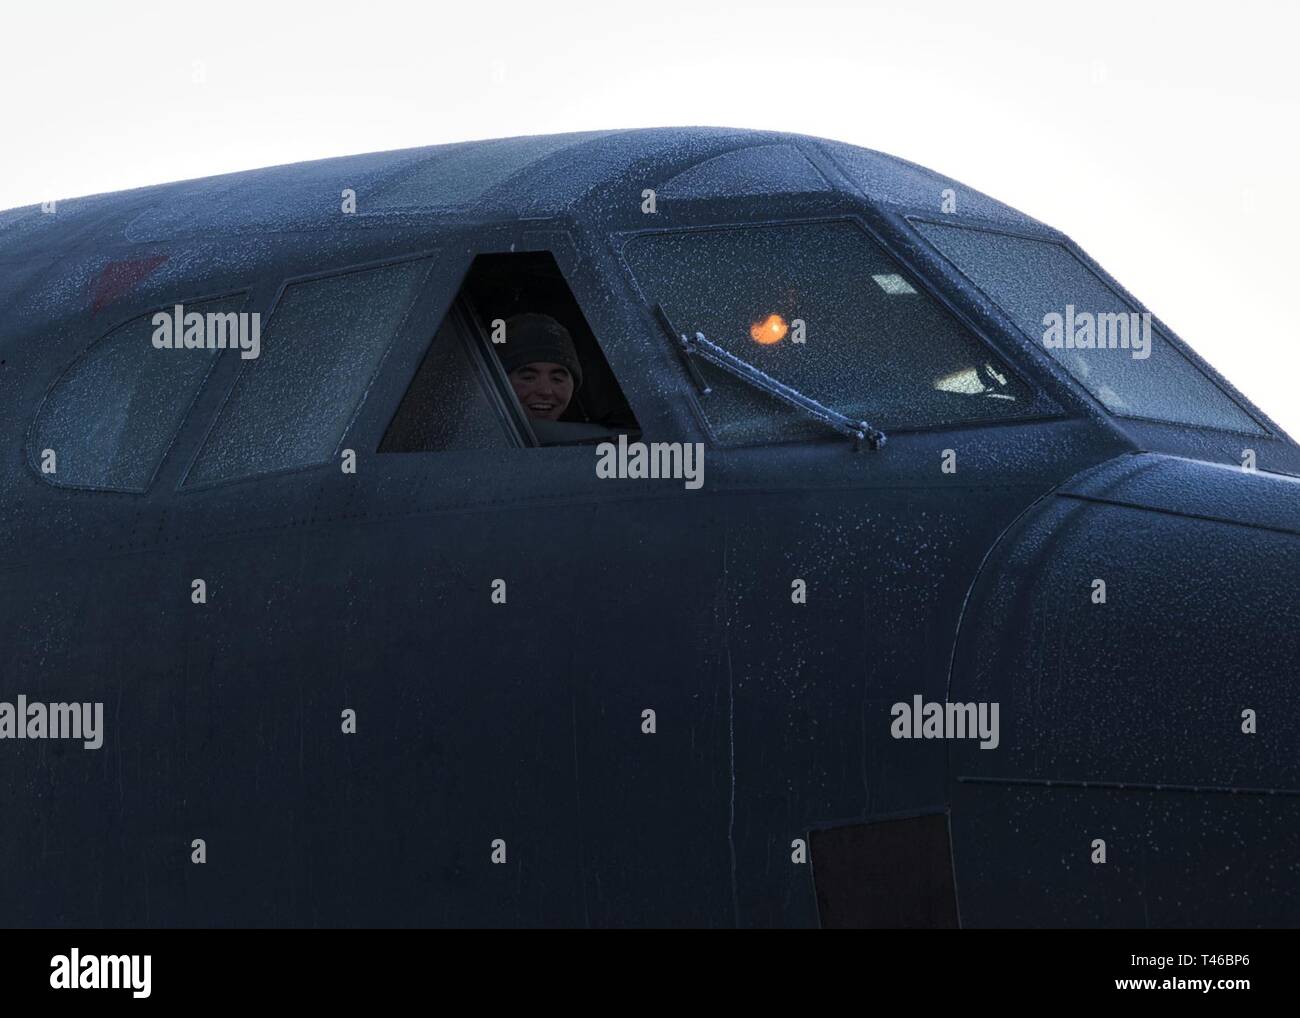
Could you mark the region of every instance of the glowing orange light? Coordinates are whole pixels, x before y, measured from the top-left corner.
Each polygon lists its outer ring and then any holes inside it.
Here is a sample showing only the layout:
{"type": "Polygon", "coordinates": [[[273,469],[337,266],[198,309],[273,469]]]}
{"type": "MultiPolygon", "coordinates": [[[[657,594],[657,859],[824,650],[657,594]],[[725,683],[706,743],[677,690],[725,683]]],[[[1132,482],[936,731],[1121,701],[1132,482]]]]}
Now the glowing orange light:
{"type": "Polygon", "coordinates": [[[772,313],[764,321],[752,324],[750,331],[751,338],[756,342],[763,345],[771,345],[779,342],[785,337],[788,331],[788,324],[780,315],[772,313]]]}

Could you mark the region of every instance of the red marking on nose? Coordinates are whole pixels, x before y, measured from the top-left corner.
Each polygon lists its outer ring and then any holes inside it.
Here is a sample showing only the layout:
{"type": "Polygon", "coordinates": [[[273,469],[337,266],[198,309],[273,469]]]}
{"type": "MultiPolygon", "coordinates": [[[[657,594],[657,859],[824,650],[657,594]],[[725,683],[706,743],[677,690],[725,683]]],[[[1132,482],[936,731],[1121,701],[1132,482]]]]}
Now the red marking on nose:
{"type": "Polygon", "coordinates": [[[91,297],[92,311],[96,313],[117,298],[127,293],[137,284],[148,276],[167,260],[167,255],[154,255],[143,258],[118,260],[108,263],[93,280],[91,287],[91,297]]]}

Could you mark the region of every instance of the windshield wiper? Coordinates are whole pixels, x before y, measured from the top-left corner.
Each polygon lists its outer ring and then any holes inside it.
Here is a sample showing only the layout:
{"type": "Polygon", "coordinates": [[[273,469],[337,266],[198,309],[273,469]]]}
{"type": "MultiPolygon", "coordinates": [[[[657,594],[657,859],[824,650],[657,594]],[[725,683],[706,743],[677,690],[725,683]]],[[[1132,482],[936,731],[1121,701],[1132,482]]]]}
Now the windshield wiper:
{"type": "Polygon", "coordinates": [[[856,421],[824,405],[786,385],[708,340],[702,333],[697,332],[693,339],[684,333],[678,333],[681,350],[689,357],[699,357],[757,388],[804,412],[854,441],[854,450],[859,452],[864,440],[873,451],[881,448],[886,442],[885,434],[864,421],[856,421]]]}

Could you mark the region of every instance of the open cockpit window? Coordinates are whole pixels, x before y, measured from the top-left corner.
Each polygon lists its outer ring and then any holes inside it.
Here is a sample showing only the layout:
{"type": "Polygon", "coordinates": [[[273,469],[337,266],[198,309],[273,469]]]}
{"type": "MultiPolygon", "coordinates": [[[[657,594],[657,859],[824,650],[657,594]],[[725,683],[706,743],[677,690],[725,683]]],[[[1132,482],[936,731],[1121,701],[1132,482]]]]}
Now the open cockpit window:
{"type": "Polygon", "coordinates": [[[640,434],[637,422],[623,393],[553,256],[547,252],[478,255],[436,334],[379,447],[381,452],[399,452],[583,444],[640,434]]]}
{"type": "MultiPolygon", "coordinates": [[[[675,333],[702,337],[730,358],[839,415],[891,431],[1035,416],[1032,392],[977,338],[926,292],[907,278],[893,258],[855,223],[833,222],[723,227],[637,235],[622,251],[647,301],[660,307],[675,333]]],[[[708,389],[698,400],[717,439],[727,445],[824,437],[828,429],[808,415],[710,364],[697,363],[708,389]]]]}

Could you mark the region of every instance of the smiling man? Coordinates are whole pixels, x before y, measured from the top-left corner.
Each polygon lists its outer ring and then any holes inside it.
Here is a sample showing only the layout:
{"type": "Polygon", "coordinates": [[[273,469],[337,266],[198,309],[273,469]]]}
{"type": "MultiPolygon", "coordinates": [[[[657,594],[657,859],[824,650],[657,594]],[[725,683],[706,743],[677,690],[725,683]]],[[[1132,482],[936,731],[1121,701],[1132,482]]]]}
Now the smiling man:
{"type": "Polygon", "coordinates": [[[547,315],[526,312],[508,319],[505,324],[505,342],[499,349],[499,355],[518,400],[531,419],[557,421],[568,407],[576,390],[582,385],[582,369],[571,336],[559,322],[547,315]]]}

